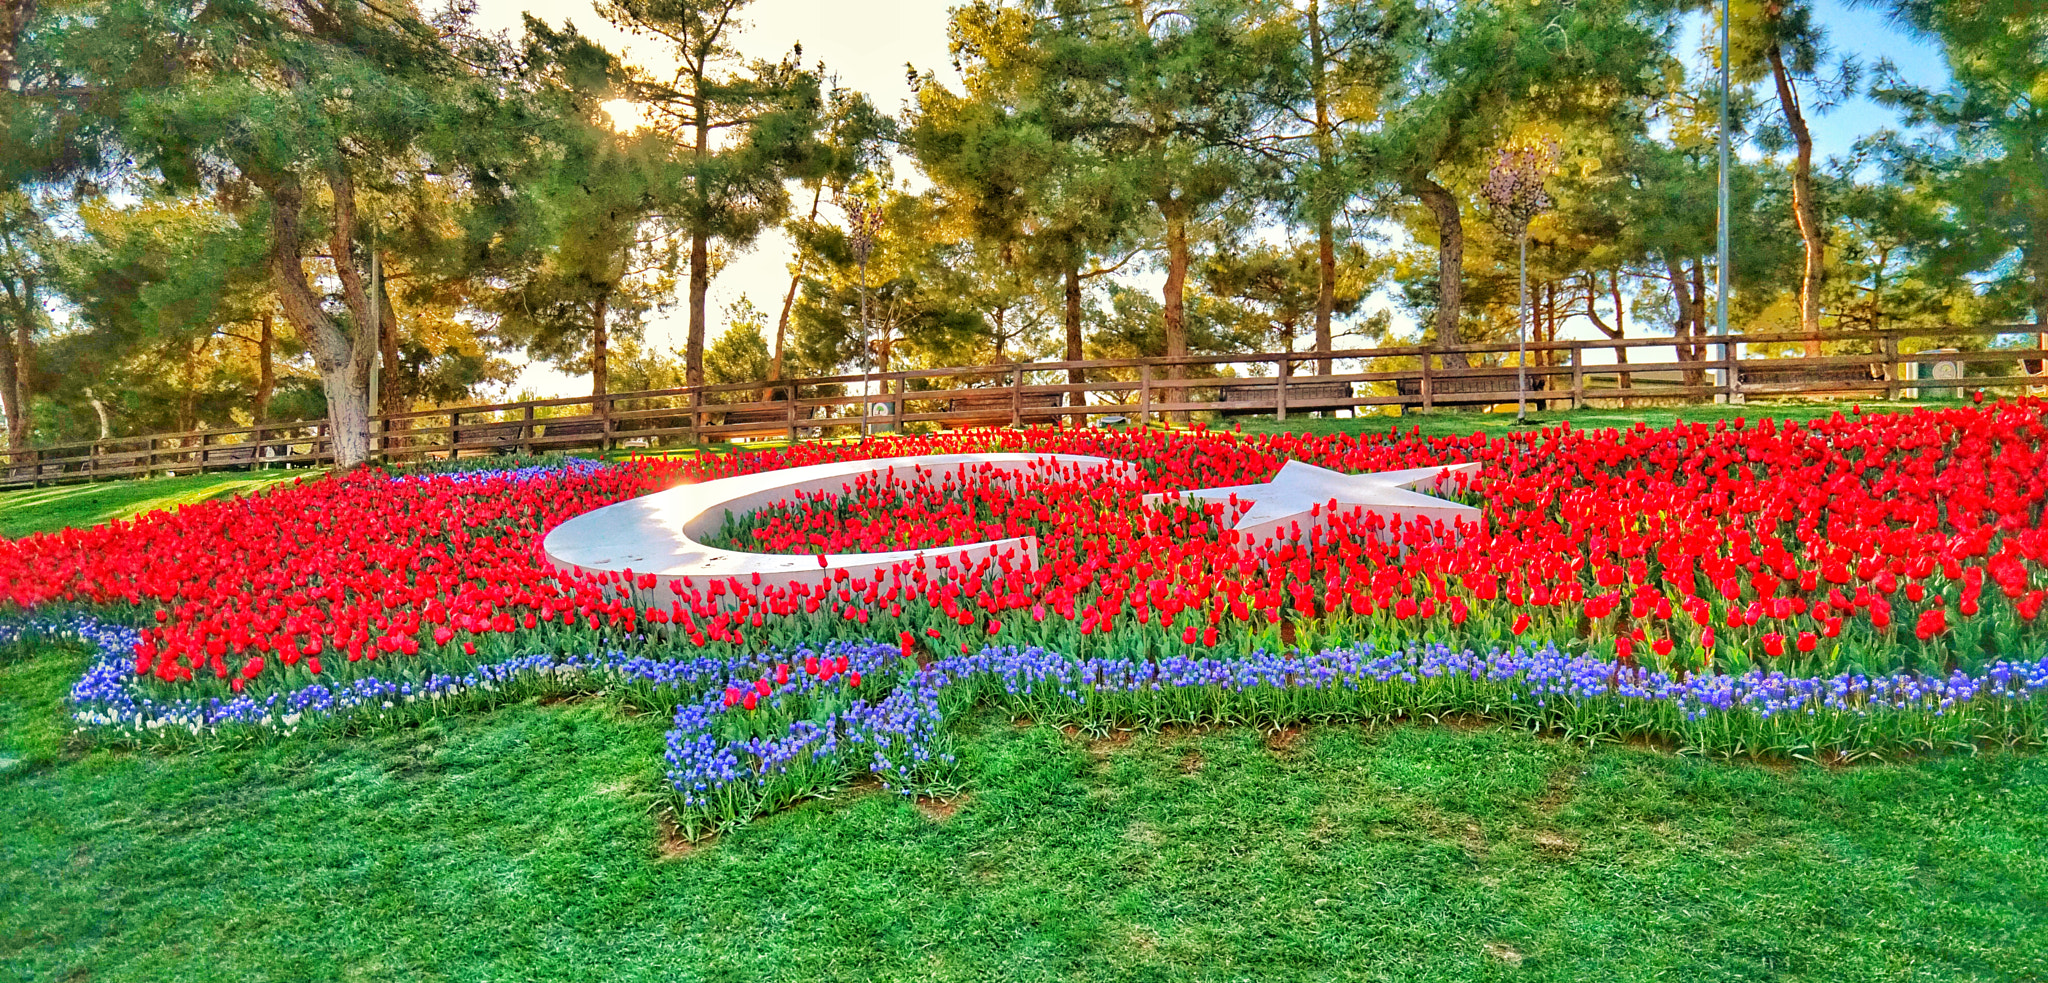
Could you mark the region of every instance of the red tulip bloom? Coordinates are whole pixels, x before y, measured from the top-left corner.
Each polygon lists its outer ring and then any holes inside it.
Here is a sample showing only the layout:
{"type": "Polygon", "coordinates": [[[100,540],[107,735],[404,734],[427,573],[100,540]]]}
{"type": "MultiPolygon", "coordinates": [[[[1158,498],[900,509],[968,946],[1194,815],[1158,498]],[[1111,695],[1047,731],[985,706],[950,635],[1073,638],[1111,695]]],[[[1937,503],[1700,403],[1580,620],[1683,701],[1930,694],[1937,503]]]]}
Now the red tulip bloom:
{"type": "Polygon", "coordinates": [[[1932,608],[1921,613],[1915,627],[1915,635],[1923,642],[1946,633],[1948,628],[1945,610],[1941,608],[1932,608]]]}

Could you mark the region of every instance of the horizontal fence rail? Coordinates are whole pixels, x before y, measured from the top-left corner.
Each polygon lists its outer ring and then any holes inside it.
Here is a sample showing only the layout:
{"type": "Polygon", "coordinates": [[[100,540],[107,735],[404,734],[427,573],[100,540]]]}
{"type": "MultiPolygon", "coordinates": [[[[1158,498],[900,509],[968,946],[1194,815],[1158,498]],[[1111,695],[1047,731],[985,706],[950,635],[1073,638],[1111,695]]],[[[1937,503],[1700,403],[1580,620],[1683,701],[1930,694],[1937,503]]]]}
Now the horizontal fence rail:
{"type": "MultiPolygon", "coordinates": [[[[371,417],[372,459],[405,462],[487,453],[658,447],[715,440],[805,437],[940,428],[1137,422],[1202,414],[1221,417],[1337,411],[1420,410],[1518,403],[1551,409],[1800,396],[1900,399],[1956,397],[1967,387],[2041,392],[2048,384],[2036,325],[1824,333],[1821,342],[1862,342],[1867,352],[1816,357],[1741,355],[1742,346],[1800,344],[1813,337],[1799,333],[1529,343],[1520,368],[1515,344],[1407,347],[1036,363],[897,371],[620,393],[426,410],[371,417]],[[2025,337],[2030,347],[1908,351],[1908,339],[1935,337],[2025,337]]],[[[320,420],[157,434],[0,452],[0,488],[160,474],[324,465],[334,461],[328,423],[320,420]]]]}

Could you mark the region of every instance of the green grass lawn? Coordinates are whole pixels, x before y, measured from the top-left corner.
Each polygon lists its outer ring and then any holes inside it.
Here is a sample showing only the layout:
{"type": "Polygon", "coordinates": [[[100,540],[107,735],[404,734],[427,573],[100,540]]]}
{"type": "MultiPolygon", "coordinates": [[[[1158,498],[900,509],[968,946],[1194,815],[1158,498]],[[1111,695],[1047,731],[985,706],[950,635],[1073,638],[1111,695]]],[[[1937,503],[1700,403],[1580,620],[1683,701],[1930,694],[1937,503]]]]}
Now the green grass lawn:
{"type": "Polygon", "coordinates": [[[229,472],[66,485],[0,493],[0,536],[14,537],[71,527],[85,527],[161,509],[243,494],[283,481],[316,475],[322,471],[300,469],[247,472],[229,472]]]}
{"type": "Polygon", "coordinates": [[[0,899],[0,977],[25,979],[160,980],[1825,980],[2015,981],[2048,978],[2048,759],[1995,752],[1839,769],[1722,764],[1620,745],[1593,749],[1503,728],[1329,726],[1269,737],[1248,729],[1122,735],[1102,742],[985,716],[961,723],[968,795],[937,810],[854,787],[695,847],[667,838],[656,806],[665,720],[598,698],[497,711],[347,739],[287,740],[236,750],[167,754],[80,748],[64,735],[59,701],[84,656],[47,646],[0,663],[0,899]]]}
{"type": "MultiPolygon", "coordinates": [[[[95,749],[69,734],[62,698],[86,659],[79,650],[0,648],[0,980],[184,980],[1819,980],[2048,980],[2048,757],[1994,751],[1834,769],[1707,762],[1636,746],[1586,747],[1502,727],[1329,726],[1270,736],[1242,728],[1091,739],[982,714],[959,723],[966,796],[942,807],[914,803],[855,786],[698,846],[674,840],[659,809],[665,719],[602,698],[518,705],[414,728],[184,754],[95,749]]],[[[251,489],[267,476],[224,475],[0,495],[0,528],[14,535],[251,489]]],[[[1498,423],[1476,414],[1398,420],[1463,434],[1498,423]]],[[[1294,426],[1394,426],[1390,420],[1287,421],[1294,426]]]]}

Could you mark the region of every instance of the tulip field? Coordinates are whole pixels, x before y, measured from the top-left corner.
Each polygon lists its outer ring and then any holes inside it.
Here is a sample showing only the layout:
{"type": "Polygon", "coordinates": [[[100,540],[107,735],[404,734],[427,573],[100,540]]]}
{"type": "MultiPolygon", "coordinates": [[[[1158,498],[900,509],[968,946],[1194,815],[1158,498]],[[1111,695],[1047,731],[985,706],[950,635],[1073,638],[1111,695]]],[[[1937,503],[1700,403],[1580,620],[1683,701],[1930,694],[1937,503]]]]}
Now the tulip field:
{"type": "Polygon", "coordinates": [[[288,480],[249,494],[0,543],[0,968],[27,978],[1191,979],[2026,979],[2048,973],[2048,651],[2042,619],[2048,406],[2030,400],[1914,411],[1471,436],[1058,430],[906,437],[613,463],[519,457],[288,480]],[[540,542],[568,517],[678,483],[841,459],[987,451],[1083,454],[1139,464],[1127,477],[1049,465],[1013,482],[971,468],[885,475],[729,518],[711,539],[727,548],[812,556],[1037,536],[1037,559],[919,565],[794,588],[556,574],[540,542]],[[1397,527],[1347,509],[1251,542],[1229,528],[1244,504],[1146,495],[1266,481],[1289,459],[1354,473],[1476,462],[1476,473],[1420,490],[1482,510],[1476,527],[1397,527]]]}
{"type": "Polygon", "coordinates": [[[88,638],[98,654],[71,692],[74,721],[99,739],[145,745],[203,744],[411,722],[536,695],[604,691],[673,716],[664,766],[678,822],[692,836],[729,827],[867,772],[906,795],[947,796],[962,788],[946,720],[976,706],[1101,734],[1131,728],[1465,717],[1501,720],[1584,740],[1656,740],[1696,754],[1829,761],[2048,740],[2048,661],[2040,615],[2048,587],[2048,445],[2043,404],[2024,401],[1903,413],[1586,432],[1563,426],[1497,438],[1060,430],[892,438],[680,460],[560,461],[395,475],[367,471],[274,487],[260,494],[0,544],[7,635],[88,638]],[[970,468],[863,480],[838,495],[803,496],[727,521],[718,542],[736,549],[801,554],[902,549],[1035,534],[1040,562],[1006,554],[970,567],[906,562],[888,573],[783,589],[727,580],[657,591],[651,574],[558,575],[539,552],[541,537],[569,516],[678,483],[842,458],[993,451],[1094,455],[1141,465],[1127,476],[1049,466],[1013,483],[970,468]],[[1478,462],[1433,493],[1483,509],[1478,527],[1398,526],[1354,509],[1251,542],[1229,527],[1248,502],[1140,501],[1149,493],[1262,482],[1290,459],[1352,473],[1478,462]]]}

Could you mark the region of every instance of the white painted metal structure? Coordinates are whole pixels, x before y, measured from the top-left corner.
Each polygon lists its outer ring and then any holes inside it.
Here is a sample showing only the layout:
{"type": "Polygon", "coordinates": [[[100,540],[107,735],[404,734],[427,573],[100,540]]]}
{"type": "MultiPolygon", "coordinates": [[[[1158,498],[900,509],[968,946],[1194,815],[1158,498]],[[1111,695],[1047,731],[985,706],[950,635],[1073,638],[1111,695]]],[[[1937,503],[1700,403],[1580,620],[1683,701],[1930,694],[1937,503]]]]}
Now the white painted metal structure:
{"type": "Polygon", "coordinates": [[[717,531],[728,515],[741,515],[788,500],[798,494],[836,494],[850,491],[862,477],[925,473],[937,477],[965,469],[969,477],[989,470],[1010,477],[1027,470],[1056,467],[1083,471],[1136,471],[1138,465],[1099,457],[1062,454],[989,453],[900,457],[836,462],[729,477],[677,487],[598,509],[563,522],[546,536],[542,547],[549,561],[559,569],[595,573],[632,571],[636,577],[651,573],[657,578],[655,598],[668,596],[671,582],[702,590],[714,582],[735,580],[742,586],[777,586],[824,583],[843,569],[851,576],[867,575],[922,558],[972,564],[1010,552],[1024,567],[1037,564],[1036,537],[1026,536],[972,544],[875,553],[827,554],[760,554],[707,547],[698,540],[717,531]]]}
{"type": "Polygon", "coordinates": [[[1298,461],[1287,461],[1271,481],[1266,483],[1151,494],[1144,499],[1149,505],[1174,496],[1224,502],[1232,497],[1254,503],[1232,527],[1252,542],[1280,533],[1291,523],[1300,522],[1303,537],[1314,526],[1327,524],[1333,500],[1340,511],[1354,509],[1377,514],[1388,522],[1440,521],[1452,528],[1460,520],[1475,527],[1481,518],[1481,510],[1408,489],[1426,482],[1433,485],[1440,475],[1463,473],[1477,475],[1480,464],[1468,463],[1356,475],[1350,475],[1298,461]]]}

